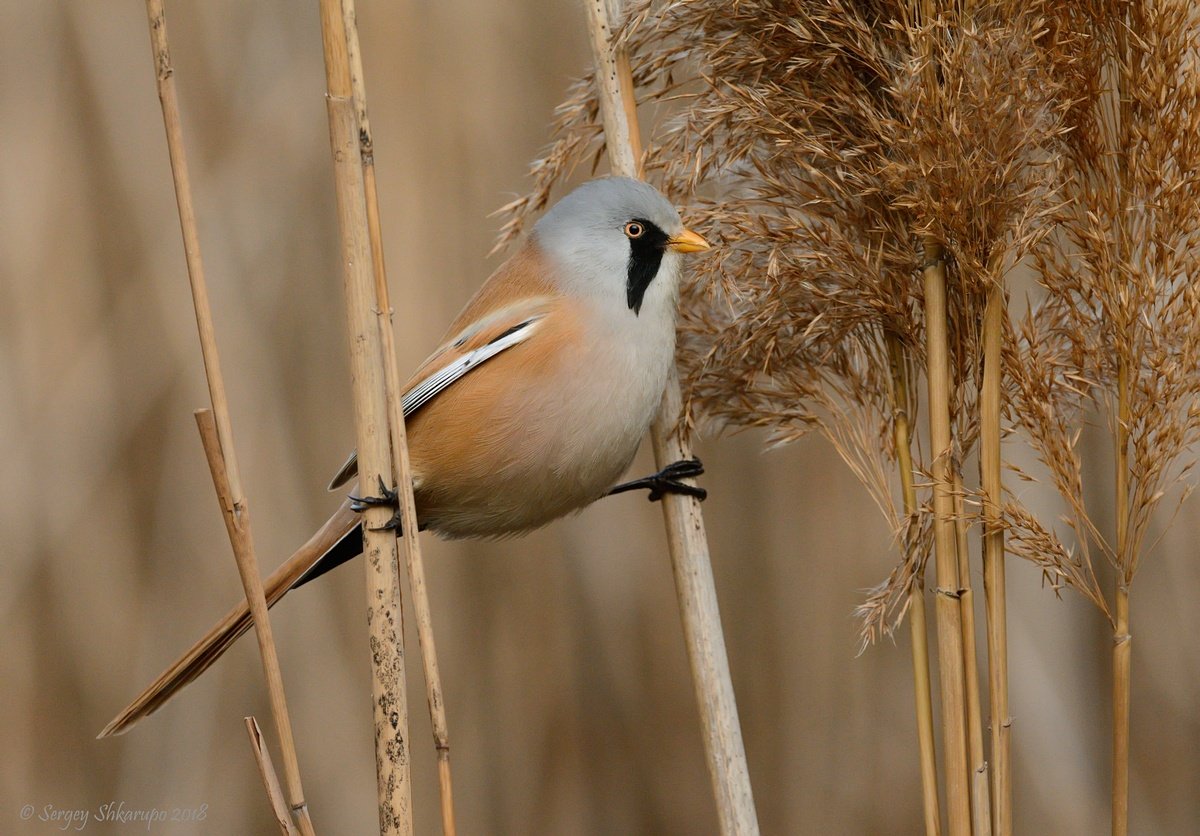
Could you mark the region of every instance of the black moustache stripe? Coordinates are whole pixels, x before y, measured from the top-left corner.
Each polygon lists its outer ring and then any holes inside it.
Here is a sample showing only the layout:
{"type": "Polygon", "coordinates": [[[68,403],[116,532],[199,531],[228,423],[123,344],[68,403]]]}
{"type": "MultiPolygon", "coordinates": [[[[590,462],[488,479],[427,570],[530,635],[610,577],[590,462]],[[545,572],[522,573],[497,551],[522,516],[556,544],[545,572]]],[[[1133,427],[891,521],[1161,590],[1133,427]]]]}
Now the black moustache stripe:
{"type": "Polygon", "coordinates": [[[643,219],[632,219],[643,226],[645,232],[639,238],[630,238],[630,256],[628,262],[627,293],[628,306],[635,314],[639,314],[647,289],[658,273],[669,238],[661,229],[651,222],[643,219]]]}

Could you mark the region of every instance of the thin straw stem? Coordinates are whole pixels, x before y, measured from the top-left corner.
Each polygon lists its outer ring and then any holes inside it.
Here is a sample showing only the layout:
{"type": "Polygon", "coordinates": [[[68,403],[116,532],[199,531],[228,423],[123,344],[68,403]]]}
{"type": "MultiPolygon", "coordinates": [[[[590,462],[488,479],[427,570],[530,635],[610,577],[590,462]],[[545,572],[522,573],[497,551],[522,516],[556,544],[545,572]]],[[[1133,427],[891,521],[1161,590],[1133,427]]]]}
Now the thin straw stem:
{"type": "Polygon", "coordinates": [[[289,817],[286,804],[273,763],[256,719],[252,716],[246,716],[244,721],[254,755],[275,820],[284,836],[294,836],[297,832],[289,817]]]}
{"type": "Polygon", "coordinates": [[[1129,482],[1128,451],[1128,430],[1130,417],[1128,360],[1122,356],[1118,368],[1118,419],[1114,428],[1114,442],[1116,449],[1116,489],[1117,553],[1119,557],[1116,574],[1115,617],[1113,648],[1112,806],[1112,836],[1125,836],[1128,832],[1128,815],[1132,638],[1129,631],[1129,577],[1127,572],[1128,524],[1129,482]]]}
{"type": "Polygon", "coordinates": [[[362,162],[368,230],[370,238],[387,393],[389,420],[395,441],[392,445],[392,464],[400,485],[402,526],[404,532],[410,532],[403,540],[426,686],[426,692],[438,765],[442,828],[444,836],[453,836],[456,831],[453,801],[448,728],[422,555],[419,542],[415,505],[412,499],[412,479],[403,414],[400,407],[402,392],[399,374],[378,204],[372,136],[366,101],[365,81],[358,35],[354,0],[342,0],[352,85],[352,96],[359,123],[359,146],[362,162]]]}
{"type": "Polygon", "coordinates": [[[951,429],[949,409],[949,373],[945,266],[940,245],[928,239],[924,246],[926,264],[923,269],[927,348],[928,416],[932,454],[934,537],[937,583],[935,598],[939,660],[940,689],[949,832],[954,836],[971,834],[971,817],[968,778],[968,754],[965,723],[964,666],[960,589],[954,514],[953,483],[950,473],[951,451],[951,429]]]}
{"type": "MultiPolygon", "coordinates": [[[[696,498],[670,493],[663,498],[662,505],[685,638],[703,729],[707,759],[722,836],[758,834],[759,830],[723,636],[702,513],[696,498]]],[[[619,0],[585,0],[602,118],[611,169],[616,174],[639,177],[640,143],[630,64],[623,50],[616,49],[612,41],[612,23],[620,12],[619,0]]],[[[650,432],[657,467],[692,457],[689,447],[673,428],[682,406],[677,373],[672,369],[660,410],[650,432]]]]}
{"type": "Polygon", "coordinates": [[[983,495],[983,561],[987,624],[992,791],[992,828],[994,836],[1011,836],[1013,824],[1011,774],[1011,719],[1009,712],[1005,562],[1004,537],[1000,514],[1002,495],[1001,470],[1001,356],[1003,325],[1007,307],[1004,286],[998,280],[989,291],[983,327],[983,377],[980,398],[980,472],[983,495]]]}
{"type": "Polygon", "coordinates": [[[964,508],[963,483],[957,464],[954,468],[954,493],[955,523],[960,591],[959,597],[961,613],[963,641],[965,698],[966,702],[973,824],[975,836],[991,836],[991,814],[989,770],[984,749],[981,700],[978,676],[974,601],[970,575],[967,527],[964,508]]]}
{"type": "MultiPolygon", "coordinates": [[[[319,0],[326,75],[328,113],[335,182],[346,300],[361,490],[368,493],[382,484],[397,484],[402,509],[411,505],[411,481],[396,481],[389,444],[389,416],[385,367],[375,288],[363,176],[344,21],[339,0],[319,0]]],[[[402,608],[399,589],[397,538],[393,532],[381,529],[390,516],[387,507],[372,506],[362,515],[371,655],[379,823],[381,834],[413,833],[407,703],[404,663],[402,608]]],[[[416,539],[417,529],[409,522],[406,539],[416,539]]],[[[392,435],[393,442],[401,444],[401,435],[392,435]]]]}
{"type": "MultiPolygon", "coordinates": [[[[932,456],[931,471],[933,485],[934,543],[936,570],[935,606],[939,659],[939,673],[948,825],[951,836],[968,836],[971,832],[971,807],[964,685],[964,658],[957,540],[954,522],[953,481],[951,477],[952,451],[946,276],[942,244],[930,235],[923,240],[923,276],[926,335],[929,436],[932,456]]],[[[932,102],[938,82],[932,28],[923,35],[924,82],[928,96],[932,102]]],[[[913,0],[918,22],[929,28],[937,16],[937,0],[913,0]]],[[[926,118],[937,119],[936,111],[926,114],[926,118]]]]}
{"type": "MultiPolygon", "coordinates": [[[[910,593],[908,616],[910,630],[916,718],[926,836],[939,836],[941,829],[937,777],[936,753],[932,709],[932,690],[928,655],[924,579],[924,571],[918,570],[910,593]]],[[[908,366],[903,346],[895,335],[889,334],[886,339],[893,382],[893,418],[895,453],[902,489],[903,514],[907,522],[918,511],[911,446],[911,430],[908,410],[909,396],[908,366]]]]}
{"type": "Polygon", "coordinates": [[[202,259],[170,52],[163,0],[146,0],[158,92],[161,103],[188,272],[212,409],[197,416],[211,471],[244,590],[253,618],[272,711],[282,753],[290,808],[304,836],[314,833],[304,794],[282,680],[253,542],[249,505],[242,487],[202,259]]]}

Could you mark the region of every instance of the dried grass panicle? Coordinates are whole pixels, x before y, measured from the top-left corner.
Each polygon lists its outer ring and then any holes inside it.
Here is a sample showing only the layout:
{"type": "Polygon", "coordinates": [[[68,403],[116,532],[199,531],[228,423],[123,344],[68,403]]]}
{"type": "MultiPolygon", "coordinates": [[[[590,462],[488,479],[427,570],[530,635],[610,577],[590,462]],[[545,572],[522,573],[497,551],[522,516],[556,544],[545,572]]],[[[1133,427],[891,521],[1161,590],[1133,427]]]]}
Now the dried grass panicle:
{"type": "MultiPolygon", "coordinates": [[[[1057,231],[1037,248],[1037,272],[1047,294],[1021,324],[1020,337],[1008,367],[1014,419],[1020,424],[1069,508],[1081,551],[1092,542],[1117,569],[1124,585],[1131,583],[1140,562],[1153,510],[1191,467],[1181,459],[1200,437],[1200,328],[1200,179],[1200,86],[1195,57],[1200,49],[1200,12],[1186,2],[1062,4],[1055,8],[1043,40],[1044,50],[1074,95],[1057,151],[1068,161],[1060,205],[1054,216],[1057,231]],[[1120,412],[1120,370],[1128,372],[1127,415],[1123,423],[1129,494],[1123,521],[1125,538],[1103,533],[1084,503],[1082,470],[1074,448],[1085,408],[1098,407],[1115,430],[1120,412]]],[[[1089,563],[1082,572],[1064,571],[1065,579],[1104,609],[1089,563]]]]}
{"type": "MultiPolygon", "coordinates": [[[[910,525],[897,510],[892,424],[896,411],[887,342],[897,340],[915,370],[924,366],[921,235],[933,234],[947,246],[957,462],[976,442],[980,324],[989,286],[1040,242],[1057,207],[1054,142],[1065,131],[1063,95],[1037,47],[1047,27],[1038,4],[980,3],[968,12],[947,12],[926,31],[911,23],[907,3],[795,2],[635,2],[623,30],[645,107],[659,117],[646,159],[647,175],[672,195],[686,195],[690,218],[720,241],[719,256],[704,261],[685,290],[680,347],[688,419],[734,427],[767,427],[773,444],[791,441],[815,429],[829,438],[898,532],[910,525]],[[925,84],[925,39],[932,38],[941,84],[925,84]]],[[[545,205],[555,184],[598,153],[601,136],[587,79],[576,85],[558,113],[555,141],[533,166],[534,189],[507,207],[502,242],[519,232],[530,213],[545,205]]],[[[910,551],[908,570],[893,573],[885,605],[864,607],[867,636],[879,633],[881,612],[895,612],[923,554],[910,551]]]]}

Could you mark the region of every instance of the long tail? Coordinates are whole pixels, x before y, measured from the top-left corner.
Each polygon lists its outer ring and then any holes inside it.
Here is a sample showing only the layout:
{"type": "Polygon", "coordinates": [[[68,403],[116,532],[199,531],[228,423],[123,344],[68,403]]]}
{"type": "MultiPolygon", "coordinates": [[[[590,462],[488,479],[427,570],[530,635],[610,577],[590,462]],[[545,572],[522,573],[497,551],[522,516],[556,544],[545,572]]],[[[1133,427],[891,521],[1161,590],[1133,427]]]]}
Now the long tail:
{"type": "MultiPolygon", "coordinates": [[[[99,738],[122,734],[140,720],[156,711],[180,690],[199,676],[223,654],[252,624],[247,602],[243,599],[185,654],[169,667],[99,733],[99,738]]],[[[289,591],[361,553],[362,543],[359,531],[359,518],[345,502],[332,517],[294,554],[263,582],[267,606],[272,606],[289,591]]]]}

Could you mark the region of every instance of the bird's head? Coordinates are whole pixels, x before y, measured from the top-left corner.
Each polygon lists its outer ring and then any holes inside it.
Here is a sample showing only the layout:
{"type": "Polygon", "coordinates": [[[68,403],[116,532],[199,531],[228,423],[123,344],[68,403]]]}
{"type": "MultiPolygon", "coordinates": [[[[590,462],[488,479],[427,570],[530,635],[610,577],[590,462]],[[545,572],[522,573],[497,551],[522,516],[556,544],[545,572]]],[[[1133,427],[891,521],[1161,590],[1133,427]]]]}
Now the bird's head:
{"type": "Polygon", "coordinates": [[[579,186],[553,206],[533,228],[537,243],[560,268],[559,280],[567,293],[618,302],[637,316],[653,288],[655,298],[673,302],[677,297],[680,254],[707,250],[711,246],[700,235],[685,228],[674,206],[656,188],[635,179],[614,176],[596,179],[579,186]]]}

